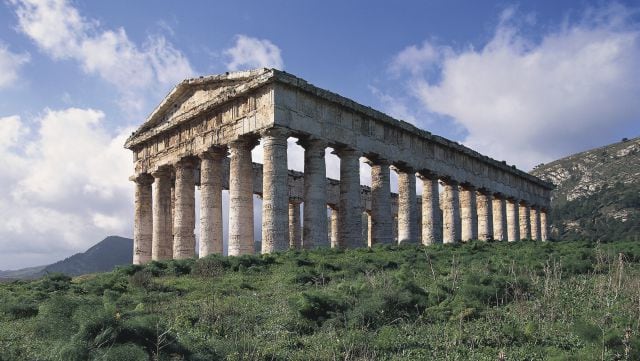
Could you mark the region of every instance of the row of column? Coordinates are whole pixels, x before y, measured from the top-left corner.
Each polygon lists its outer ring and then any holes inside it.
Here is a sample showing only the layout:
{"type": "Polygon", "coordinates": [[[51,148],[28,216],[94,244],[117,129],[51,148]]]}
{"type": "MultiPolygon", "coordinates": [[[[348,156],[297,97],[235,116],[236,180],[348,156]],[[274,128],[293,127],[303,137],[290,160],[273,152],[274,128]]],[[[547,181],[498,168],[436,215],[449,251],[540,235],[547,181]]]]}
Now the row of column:
{"type": "MultiPolygon", "coordinates": [[[[340,191],[339,202],[331,213],[331,244],[328,235],[325,150],[327,143],[319,139],[303,138],[298,142],[304,149],[304,184],[303,199],[290,202],[288,191],[287,145],[288,132],[280,128],[271,128],[261,133],[263,148],[262,252],[266,253],[299,247],[310,248],[327,246],[352,248],[364,246],[362,239],[362,217],[359,152],[349,148],[337,148],[334,153],[340,158],[340,191]],[[300,202],[304,202],[303,227],[300,235],[300,202]]],[[[195,185],[194,170],[199,160],[201,181],[200,256],[222,252],[222,162],[227,154],[227,148],[213,148],[195,158],[190,156],[174,164],[175,184],[172,188],[171,167],[165,166],[151,173],[136,177],[134,240],[134,263],[173,258],[195,257],[195,185]]],[[[398,174],[399,187],[397,232],[399,242],[414,242],[421,238],[423,243],[430,244],[442,241],[449,243],[471,239],[513,240],[530,238],[546,240],[546,213],[534,207],[481,190],[477,192],[471,185],[459,185],[453,180],[443,178],[444,192],[440,201],[437,175],[426,172],[417,173],[423,183],[422,210],[417,209],[415,170],[407,166],[393,166],[398,174]]],[[[229,195],[229,226],[228,255],[254,254],[253,199],[253,165],[250,152],[257,143],[256,138],[240,138],[227,145],[230,154],[229,195]]],[[[388,244],[394,242],[390,184],[390,164],[386,160],[370,156],[372,181],[371,192],[371,244],[388,244]]]]}

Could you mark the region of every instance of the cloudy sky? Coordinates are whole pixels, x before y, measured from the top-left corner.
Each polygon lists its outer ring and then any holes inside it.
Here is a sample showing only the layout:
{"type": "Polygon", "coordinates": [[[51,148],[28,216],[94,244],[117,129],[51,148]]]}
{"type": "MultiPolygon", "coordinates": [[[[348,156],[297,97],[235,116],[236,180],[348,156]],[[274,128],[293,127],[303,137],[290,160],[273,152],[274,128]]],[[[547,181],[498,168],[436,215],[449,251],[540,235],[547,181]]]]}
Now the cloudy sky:
{"type": "MultiPolygon", "coordinates": [[[[640,135],[640,2],[538,1],[512,3],[501,1],[397,1],[391,6],[383,1],[324,1],[320,2],[260,1],[207,2],[135,1],[3,0],[0,4],[0,269],[10,269],[49,263],[85,249],[110,234],[132,236],[132,213],[131,156],[122,147],[127,134],[140,124],[173,85],[186,77],[266,66],[283,69],[320,86],[343,95],[526,170],[536,165],[585,149],[640,135]]],[[[336,161],[330,161],[329,175],[336,175],[336,161]]],[[[299,156],[293,156],[291,166],[299,168],[299,156]]]]}

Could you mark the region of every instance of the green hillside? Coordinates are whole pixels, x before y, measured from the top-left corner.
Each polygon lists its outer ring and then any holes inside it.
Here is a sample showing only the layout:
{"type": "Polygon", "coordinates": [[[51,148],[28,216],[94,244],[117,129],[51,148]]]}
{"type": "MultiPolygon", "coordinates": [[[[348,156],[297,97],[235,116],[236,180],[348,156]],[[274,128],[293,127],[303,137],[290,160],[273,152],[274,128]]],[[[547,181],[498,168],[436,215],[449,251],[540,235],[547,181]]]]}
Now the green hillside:
{"type": "Polygon", "coordinates": [[[551,227],[551,235],[554,239],[571,240],[577,239],[600,240],[619,240],[623,239],[640,240],[640,137],[626,140],[575,154],[537,167],[530,173],[555,184],[557,188],[552,192],[551,227]]]}
{"type": "Polygon", "coordinates": [[[328,249],[257,256],[229,257],[212,256],[198,260],[154,262],[145,266],[123,266],[114,272],[71,278],[54,274],[35,281],[19,281],[0,285],[0,360],[198,360],[601,360],[639,360],[640,352],[640,242],[611,243],[573,242],[470,243],[456,246],[406,246],[340,251],[328,249]]]}

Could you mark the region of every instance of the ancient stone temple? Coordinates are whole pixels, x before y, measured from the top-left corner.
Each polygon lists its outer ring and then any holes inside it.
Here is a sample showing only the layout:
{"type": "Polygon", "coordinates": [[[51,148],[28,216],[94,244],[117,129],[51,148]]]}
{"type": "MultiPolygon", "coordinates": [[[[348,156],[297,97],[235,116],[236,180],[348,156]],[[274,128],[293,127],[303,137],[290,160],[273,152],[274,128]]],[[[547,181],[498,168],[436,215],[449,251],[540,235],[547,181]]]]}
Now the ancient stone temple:
{"type": "Polygon", "coordinates": [[[222,190],[229,191],[228,255],[254,254],[253,212],[253,195],[262,196],[261,250],[267,253],[291,248],[356,247],[392,242],[453,243],[472,239],[512,241],[528,238],[547,240],[547,213],[552,185],[513,167],[480,154],[457,143],[432,134],[334,93],[314,86],[288,73],[269,68],[189,79],[179,83],[124,145],[133,152],[135,175],[131,177],[135,184],[134,264],[152,260],[195,257],[195,187],[200,186],[200,215],[199,256],[223,252],[222,219],[222,190]],[[304,149],[304,172],[290,171],[287,166],[287,140],[293,136],[304,149]],[[340,181],[326,178],[325,150],[329,146],[340,159],[340,181]],[[360,157],[371,166],[372,187],[360,185],[360,157]],[[260,142],[263,147],[262,165],[254,162],[250,151],[260,142]],[[390,171],[398,173],[398,194],[391,194],[390,171]],[[416,196],[416,184],[422,182],[422,197],[416,196]]]}

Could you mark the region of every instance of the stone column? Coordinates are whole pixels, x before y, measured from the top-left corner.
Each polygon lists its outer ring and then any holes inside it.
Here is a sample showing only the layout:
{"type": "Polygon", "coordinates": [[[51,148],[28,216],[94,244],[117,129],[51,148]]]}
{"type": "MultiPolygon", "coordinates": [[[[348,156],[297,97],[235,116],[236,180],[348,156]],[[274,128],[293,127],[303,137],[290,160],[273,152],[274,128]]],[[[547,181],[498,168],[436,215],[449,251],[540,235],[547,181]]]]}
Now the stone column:
{"type": "Polygon", "coordinates": [[[408,242],[411,243],[416,243],[418,230],[417,225],[416,179],[414,170],[409,168],[398,168],[398,243],[408,242]]]}
{"type": "Polygon", "coordinates": [[[419,175],[423,183],[422,202],[422,244],[429,245],[442,242],[442,225],[440,213],[440,200],[438,183],[438,179],[436,175],[428,173],[419,175]]]}
{"type": "Polygon", "coordinates": [[[417,204],[416,205],[416,218],[415,227],[416,237],[416,241],[418,244],[422,244],[422,198],[420,197],[421,198],[416,197],[417,204]]]}
{"type": "Polygon", "coordinates": [[[486,190],[480,190],[477,194],[477,205],[478,227],[478,239],[485,241],[493,239],[493,215],[492,208],[491,193],[486,190]]]}
{"type": "Polygon", "coordinates": [[[338,227],[339,211],[337,207],[335,207],[331,209],[331,248],[335,248],[339,247],[339,234],[338,227]]]}
{"type": "Polygon", "coordinates": [[[294,249],[301,249],[302,247],[301,231],[300,216],[300,204],[301,202],[297,199],[290,199],[289,202],[289,248],[294,249]]]}
{"type": "Polygon", "coordinates": [[[327,202],[325,152],[326,142],[316,139],[303,139],[298,142],[304,149],[304,192],[303,196],[304,200],[303,225],[303,247],[306,249],[329,246],[327,218],[327,202]]]}
{"type": "Polygon", "coordinates": [[[227,150],[222,148],[214,148],[200,155],[201,160],[200,183],[201,200],[200,207],[200,232],[199,255],[200,259],[210,254],[223,254],[222,184],[222,160],[227,156],[227,150]]]}
{"type": "Polygon", "coordinates": [[[270,253],[289,249],[288,186],[287,145],[288,132],[281,128],[272,128],[262,132],[262,139],[264,159],[263,164],[263,186],[262,219],[262,253],[270,253]]]}
{"type": "Polygon", "coordinates": [[[359,172],[360,168],[359,159],[359,153],[353,149],[344,148],[336,151],[336,153],[340,158],[340,195],[338,227],[339,237],[339,246],[342,248],[354,248],[363,246],[362,237],[362,211],[360,191],[360,177],[359,172]]]}
{"type": "Polygon", "coordinates": [[[517,201],[513,199],[508,199],[506,203],[507,221],[507,238],[509,242],[513,242],[520,239],[519,216],[519,207],[517,201]]]}
{"type": "Polygon", "coordinates": [[[507,232],[506,204],[506,202],[503,196],[499,194],[494,194],[493,203],[493,228],[494,232],[493,234],[493,238],[498,241],[505,241],[508,239],[507,232]]]}
{"type": "Polygon", "coordinates": [[[174,244],[173,251],[174,259],[182,259],[195,257],[195,196],[194,161],[191,159],[183,159],[178,162],[175,167],[176,174],[175,195],[174,237],[174,244]]]}
{"type": "Polygon", "coordinates": [[[132,177],[131,180],[135,182],[134,227],[134,235],[133,264],[143,264],[152,260],[153,209],[152,208],[152,185],[154,178],[146,173],[132,177]]]}
{"type": "Polygon", "coordinates": [[[374,243],[373,240],[373,222],[371,212],[369,211],[370,212],[366,212],[367,218],[367,243],[368,247],[372,247],[374,243]]]}
{"type": "Polygon", "coordinates": [[[251,150],[256,145],[255,141],[243,138],[234,141],[229,144],[230,154],[229,200],[229,227],[228,254],[231,256],[236,256],[255,253],[254,242],[253,209],[253,168],[251,156],[251,150]]]}
{"type": "Polygon", "coordinates": [[[478,238],[477,209],[475,187],[468,185],[460,185],[460,204],[461,226],[461,237],[462,241],[474,240],[478,238]]]}
{"type": "Polygon", "coordinates": [[[547,210],[543,208],[540,211],[540,237],[542,241],[548,241],[548,227],[547,214],[547,210]]]}
{"type": "Polygon", "coordinates": [[[531,238],[534,240],[540,241],[541,240],[540,221],[540,217],[539,208],[536,206],[531,206],[530,213],[530,218],[531,238]]]}
{"type": "Polygon", "coordinates": [[[522,201],[519,205],[519,212],[520,234],[520,240],[527,239],[531,239],[531,235],[530,212],[530,207],[526,202],[522,201]]]}
{"type": "Polygon", "coordinates": [[[444,190],[442,202],[443,218],[443,243],[456,243],[461,240],[460,207],[458,188],[458,182],[451,180],[446,180],[444,183],[444,190]]]}
{"type": "Polygon", "coordinates": [[[171,213],[172,213],[171,204],[171,173],[169,169],[165,168],[161,168],[151,174],[154,178],[152,209],[153,207],[152,234],[152,260],[166,260],[173,258],[173,235],[171,213]]]}
{"type": "Polygon", "coordinates": [[[383,160],[377,159],[368,161],[371,167],[371,219],[372,223],[371,238],[371,245],[380,244],[393,244],[393,222],[391,210],[390,173],[389,164],[383,160]]]}

